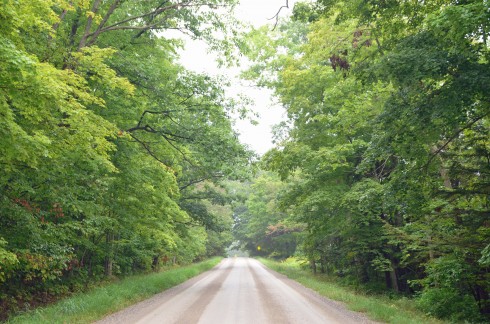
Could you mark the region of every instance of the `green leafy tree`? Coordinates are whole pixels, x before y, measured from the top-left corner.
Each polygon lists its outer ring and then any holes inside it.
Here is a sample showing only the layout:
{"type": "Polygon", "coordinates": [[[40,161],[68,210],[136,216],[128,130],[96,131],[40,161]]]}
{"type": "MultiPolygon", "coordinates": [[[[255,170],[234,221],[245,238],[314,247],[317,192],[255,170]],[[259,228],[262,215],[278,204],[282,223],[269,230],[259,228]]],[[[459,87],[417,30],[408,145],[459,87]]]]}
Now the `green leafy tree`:
{"type": "Polygon", "coordinates": [[[294,254],[298,241],[297,233],[301,230],[302,226],[290,219],[288,214],[280,211],[278,201],[280,192],[283,190],[284,185],[276,175],[272,173],[261,172],[248,184],[244,184],[246,196],[243,203],[235,207],[235,221],[234,230],[235,238],[240,241],[243,247],[253,255],[266,255],[278,258],[285,258],[294,254]]]}
{"type": "Polygon", "coordinates": [[[204,212],[196,212],[186,204],[205,180],[212,186],[229,177],[236,178],[245,174],[250,154],[238,141],[228,119],[239,103],[224,98],[223,81],[187,71],[176,63],[180,42],[162,36],[166,30],[176,29],[209,42],[214,48],[229,52],[233,44],[233,23],[222,8],[234,5],[234,1],[135,1],[131,0],[91,1],[38,0],[27,2],[6,0],[0,9],[0,153],[1,172],[0,177],[0,296],[3,301],[2,315],[16,309],[15,299],[29,301],[43,296],[58,295],[77,289],[89,281],[103,277],[157,269],[162,262],[188,262],[221,251],[229,240],[230,220],[207,197],[197,197],[192,203],[204,212]],[[216,38],[215,30],[222,30],[224,37],[216,38]]]}
{"type": "Polygon", "coordinates": [[[258,62],[245,76],[273,89],[288,113],[289,121],[279,133],[280,145],[263,157],[268,167],[293,180],[283,199],[283,208],[292,208],[295,216],[307,225],[303,250],[313,263],[320,262],[323,270],[353,276],[366,283],[376,283],[384,278],[388,287],[401,291],[420,291],[422,303],[427,311],[458,320],[478,309],[483,314],[488,315],[488,271],[485,264],[488,247],[488,143],[488,3],[479,1],[455,2],[451,1],[411,2],[399,1],[317,1],[312,4],[300,4],[295,7],[293,19],[270,32],[264,29],[251,34],[250,57],[258,62]],[[430,304],[434,298],[444,299],[443,294],[454,296],[465,307],[462,311],[440,304],[430,304]],[[461,271],[449,272],[449,264],[457,265],[461,271]]]}

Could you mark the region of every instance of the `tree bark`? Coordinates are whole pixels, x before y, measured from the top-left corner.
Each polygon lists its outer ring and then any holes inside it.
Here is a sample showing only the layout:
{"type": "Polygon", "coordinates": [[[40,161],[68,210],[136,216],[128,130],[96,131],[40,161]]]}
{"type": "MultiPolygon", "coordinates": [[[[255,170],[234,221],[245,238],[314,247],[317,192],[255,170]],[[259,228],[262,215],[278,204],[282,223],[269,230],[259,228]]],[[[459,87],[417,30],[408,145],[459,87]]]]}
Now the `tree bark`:
{"type": "Polygon", "coordinates": [[[390,272],[390,277],[392,289],[397,292],[399,292],[398,278],[396,268],[396,266],[392,260],[391,261],[391,265],[392,269],[390,272]]]}
{"type": "Polygon", "coordinates": [[[107,248],[105,262],[105,276],[110,278],[113,274],[113,247],[114,235],[111,231],[106,234],[106,240],[107,248]]]}
{"type": "Polygon", "coordinates": [[[104,26],[107,22],[117,7],[121,4],[122,0],[115,0],[111,5],[110,7],[104,16],[102,20],[94,33],[88,35],[87,38],[90,37],[90,41],[88,41],[87,46],[93,45],[100,34],[101,33],[104,26]]]}
{"type": "Polygon", "coordinates": [[[318,273],[317,272],[317,269],[315,260],[311,260],[309,261],[310,265],[310,266],[314,274],[318,273]]]}
{"type": "MultiPolygon", "coordinates": [[[[84,33],[79,43],[78,50],[80,50],[84,47],[85,47],[87,40],[89,36],[93,21],[93,17],[94,16],[90,15],[87,18],[87,22],[86,24],[84,33]]],[[[99,8],[100,4],[102,0],[95,0],[92,6],[91,11],[94,15],[96,14],[99,8]]]]}

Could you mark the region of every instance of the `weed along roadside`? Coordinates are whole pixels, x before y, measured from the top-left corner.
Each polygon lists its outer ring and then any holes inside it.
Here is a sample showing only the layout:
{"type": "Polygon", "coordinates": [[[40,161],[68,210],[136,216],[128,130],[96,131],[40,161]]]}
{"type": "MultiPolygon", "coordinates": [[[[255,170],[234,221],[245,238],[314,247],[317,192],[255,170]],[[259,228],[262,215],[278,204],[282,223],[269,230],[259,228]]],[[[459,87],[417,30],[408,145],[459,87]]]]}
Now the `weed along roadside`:
{"type": "Polygon", "coordinates": [[[179,284],[197,275],[214,267],[220,262],[222,258],[216,257],[211,259],[198,263],[156,273],[127,277],[118,282],[102,286],[85,293],[81,293],[60,301],[52,305],[43,308],[39,308],[11,318],[7,323],[89,323],[143,300],[179,284]]]}
{"type": "Polygon", "coordinates": [[[314,274],[308,269],[304,269],[301,262],[293,258],[280,262],[271,259],[259,258],[259,261],[268,267],[309,288],[315,291],[326,298],[344,303],[351,310],[364,313],[373,320],[387,323],[426,324],[431,323],[435,324],[444,322],[440,320],[428,317],[416,309],[414,301],[405,297],[396,297],[384,295],[369,295],[359,290],[344,286],[323,274],[314,274]]]}

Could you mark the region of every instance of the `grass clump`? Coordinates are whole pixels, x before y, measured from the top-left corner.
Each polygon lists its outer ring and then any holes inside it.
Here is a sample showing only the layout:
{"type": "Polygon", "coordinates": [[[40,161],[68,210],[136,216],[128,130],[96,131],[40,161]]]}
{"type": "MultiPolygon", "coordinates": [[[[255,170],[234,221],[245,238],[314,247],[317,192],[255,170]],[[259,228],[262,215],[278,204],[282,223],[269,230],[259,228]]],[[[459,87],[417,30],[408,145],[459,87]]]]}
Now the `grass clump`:
{"type": "Polygon", "coordinates": [[[200,263],[168,270],[162,272],[128,277],[117,282],[93,289],[89,292],[75,295],[52,305],[43,308],[39,308],[21,315],[11,318],[7,323],[89,323],[134,304],[181,283],[203,272],[212,268],[220,262],[221,258],[217,257],[200,263]]]}
{"type": "Polygon", "coordinates": [[[399,324],[438,323],[443,323],[442,321],[429,317],[417,310],[414,301],[406,297],[380,296],[374,296],[343,286],[330,277],[320,274],[314,274],[308,270],[303,268],[298,260],[292,258],[283,262],[279,262],[268,259],[261,259],[259,260],[270,268],[285,275],[289,278],[296,281],[309,288],[330,299],[342,302],[351,310],[364,313],[373,320],[382,322],[399,324]]]}

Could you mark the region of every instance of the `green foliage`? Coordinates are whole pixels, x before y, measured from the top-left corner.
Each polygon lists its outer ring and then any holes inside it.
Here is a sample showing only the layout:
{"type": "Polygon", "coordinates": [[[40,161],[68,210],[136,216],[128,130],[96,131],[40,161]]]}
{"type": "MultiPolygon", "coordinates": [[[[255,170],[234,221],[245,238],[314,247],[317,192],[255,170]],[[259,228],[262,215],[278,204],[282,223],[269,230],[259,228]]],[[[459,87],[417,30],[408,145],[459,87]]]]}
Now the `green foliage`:
{"type": "Polygon", "coordinates": [[[282,189],[283,185],[275,173],[260,172],[250,183],[243,184],[240,190],[245,192],[246,197],[244,202],[237,202],[235,208],[234,214],[235,222],[233,230],[234,238],[239,241],[242,246],[245,250],[249,251],[251,255],[268,255],[277,258],[284,258],[291,255],[295,252],[298,240],[297,234],[302,228],[301,224],[293,221],[289,218],[287,213],[281,212],[278,205],[279,193],[282,189]]]}
{"type": "Polygon", "coordinates": [[[19,262],[18,258],[15,254],[10,252],[5,249],[6,241],[2,238],[0,238],[0,282],[4,282],[10,277],[11,277],[19,262]]]}
{"type": "Polygon", "coordinates": [[[248,54],[256,63],[244,76],[272,89],[286,110],[289,120],[278,127],[278,146],[263,157],[266,168],[278,172],[285,183],[278,205],[296,221],[304,224],[301,251],[308,259],[312,268],[340,276],[345,280],[368,286],[384,286],[399,293],[419,294],[421,307],[433,314],[455,320],[479,321],[475,308],[486,318],[489,313],[488,229],[489,183],[489,90],[488,3],[480,1],[351,1],[321,0],[296,5],[292,19],[270,32],[265,29],[251,33],[249,39],[252,43],[248,54]],[[435,302],[445,297],[462,307],[450,307],[451,303],[435,302]]]}
{"type": "Polygon", "coordinates": [[[151,271],[172,263],[189,263],[209,255],[221,254],[230,241],[231,211],[217,209],[217,204],[226,205],[223,192],[209,197],[201,185],[218,188],[222,180],[246,176],[250,154],[238,141],[229,117],[233,111],[241,109],[239,102],[225,98],[223,81],[187,71],[176,62],[180,41],[163,38],[162,32],[170,28],[185,30],[223,50],[231,51],[235,29],[226,27],[217,7],[233,7],[235,0],[191,1],[183,6],[173,6],[161,1],[74,1],[56,0],[16,1],[5,0],[0,8],[0,160],[2,168],[0,176],[0,303],[2,318],[32,302],[43,303],[105,277],[151,271]],[[215,37],[217,29],[223,31],[223,37],[215,37]]]}
{"type": "Polygon", "coordinates": [[[472,322],[479,322],[483,320],[479,314],[479,310],[471,295],[461,295],[456,289],[448,288],[430,288],[422,293],[418,299],[417,302],[418,307],[429,315],[457,322],[469,321],[472,322]]]}
{"type": "Polygon", "coordinates": [[[66,322],[89,323],[100,319],[108,315],[152,296],[179,284],[205,271],[210,269],[219,263],[220,258],[214,258],[193,265],[169,269],[156,273],[127,277],[118,282],[105,284],[85,293],[80,293],[57,303],[46,307],[34,310],[12,318],[8,323],[62,323],[66,322]]]}
{"type": "Polygon", "coordinates": [[[462,321],[470,319],[473,322],[478,322],[484,318],[479,315],[479,308],[472,294],[477,293],[470,288],[477,286],[478,275],[475,272],[475,267],[466,262],[460,254],[441,257],[429,263],[427,267],[427,277],[420,281],[424,288],[417,301],[420,308],[431,315],[456,321],[462,321]]]}
{"type": "Polygon", "coordinates": [[[482,256],[479,261],[479,263],[485,266],[488,266],[490,263],[490,244],[485,247],[485,248],[482,252],[482,256]]]}

